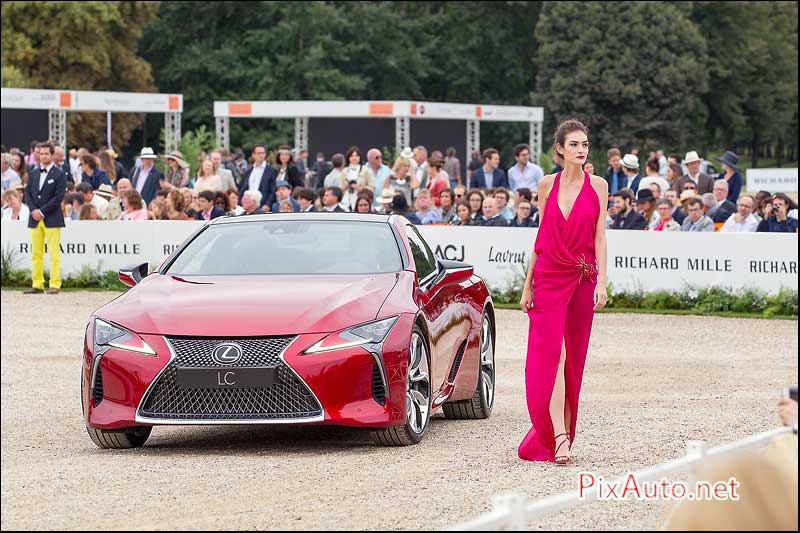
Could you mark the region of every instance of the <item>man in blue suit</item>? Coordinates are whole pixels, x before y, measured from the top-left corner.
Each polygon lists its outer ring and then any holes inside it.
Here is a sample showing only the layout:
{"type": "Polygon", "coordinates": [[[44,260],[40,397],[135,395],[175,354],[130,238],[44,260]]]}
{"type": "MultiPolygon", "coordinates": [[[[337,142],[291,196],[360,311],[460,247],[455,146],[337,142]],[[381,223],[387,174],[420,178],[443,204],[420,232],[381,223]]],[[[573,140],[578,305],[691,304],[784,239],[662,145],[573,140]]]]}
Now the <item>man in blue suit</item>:
{"type": "Polygon", "coordinates": [[[276,197],[275,192],[275,185],[277,178],[277,173],[275,169],[266,162],[266,150],[265,146],[259,144],[254,147],[252,154],[254,161],[253,165],[246,171],[239,185],[239,195],[240,201],[244,196],[244,192],[250,190],[258,190],[261,194],[261,207],[274,203],[276,197]]]}
{"type": "Polygon", "coordinates": [[[196,220],[203,220],[207,221],[213,219],[226,215],[226,212],[221,208],[214,205],[215,193],[210,190],[204,190],[199,193],[197,200],[197,203],[199,210],[195,216],[196,220]]]}
{"type": "Polygon", "coordinates": [[[470,188],[475,189],[479,188],[489,190],[499,187],[509,188],[508,178],[503,170],[499,168],[500,160],[498,151],[493,148],[489,148],[483,151],[483,157],[484,163],[482,167],[472,172],[470,183],[470,188]]]}
{"type": "Polygon", "coordinates": [[[49,143],[39,143],[36,148],[39,156],[38,163],[31,172],[24,194],[26,204],[30,210],[28,223],[32,236],[32,288],[25,291],[25,294],[40,294],[44,292],[44,248],[46,239],[50,258],[50,276],[48,294],[58,294],[61,285],[60,272],[60,231],[65,224],[60,205],[66,193],[66,176],[62,170],[53,163],[54,146],[49,143]]]}
{"type": "Polygon", "coordinates": [[[156,193],[160,188],[160,184],[164,177],[163,173],[158,169],[154,167],[154,161],[157,157],[151,147],[144,147],[140,153],[141,167],[136,167],[132,170],[130,180],[134,188],[140,193],[146,204],[150,204],[156,193]]]}

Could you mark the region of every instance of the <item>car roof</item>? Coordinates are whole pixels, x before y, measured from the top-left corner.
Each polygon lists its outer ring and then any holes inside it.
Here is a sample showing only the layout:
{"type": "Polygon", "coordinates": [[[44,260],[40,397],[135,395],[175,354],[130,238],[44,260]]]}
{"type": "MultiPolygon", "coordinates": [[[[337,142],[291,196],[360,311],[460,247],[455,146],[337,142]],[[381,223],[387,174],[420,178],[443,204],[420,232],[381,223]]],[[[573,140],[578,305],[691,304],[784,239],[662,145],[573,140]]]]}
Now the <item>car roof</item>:
{"type": "Polygon", "coordinates": [[[228,216],[215,218],[209,223],[214,225],[247,222],[260,222],[274,220],[294,220],[303,221],[310,220],[372,222],[377,222],[390,223],[395,215],[368,214],[352,213],[333,213],[312,212],[310,213],[269,213],[254,215],[228,216]]]}

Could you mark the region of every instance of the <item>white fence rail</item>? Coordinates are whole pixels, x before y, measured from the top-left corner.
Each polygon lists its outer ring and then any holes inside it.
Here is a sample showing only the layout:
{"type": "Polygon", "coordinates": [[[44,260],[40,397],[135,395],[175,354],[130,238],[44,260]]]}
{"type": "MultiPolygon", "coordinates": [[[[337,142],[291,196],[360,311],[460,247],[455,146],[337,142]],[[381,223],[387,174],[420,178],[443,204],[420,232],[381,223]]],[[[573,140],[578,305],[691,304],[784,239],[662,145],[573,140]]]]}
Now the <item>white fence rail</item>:
{"type": "MultiPolygon", "coordinates": [[[[540,518],[548,514],[590,503],[597,501],[597,491],[587,491],[582,497],[578,490],[542,498],[531,503],[524,494],[515,493],[498,495],[493,497],[493,510],[473,520],[448,527],[447,531],[523,530],[527,529],[528,521],[540,518]]],[[[797,431],[797,424],[792,427],[784,427],[762,433],[731,443],[707,450],[704,441],[687,441],[687,453],[685,457],[667,462],[633,473],[639,483],[659,481],[667,475],[688,472],[690,484],[696,482],[699,469],[705,462],[719,459],[730,454],[764,446],[777,437],[797,431]]],[[[608,483],[623,485],[629,474],[608,483]]]]}
{"type": "MultiPolygon", "coordinates": [[[[757,288],[775,294],[783,287],[794,290],[798,289],[798,239],[796,234],[616,231],[608,231],[608,280],[617,289],[652,291],[663,290],[674,291],[694,287],[757,288]]],[[[113,270],[142,263],[159,264],[203,223],[179,221],[116,222],[70,221],[61,234],[61,272],[63,276],[75,275],[85,267],[104,270],[113,270]]],[[[502,289],[523,277],[537,233],[537,229],[433,226],[420,226],[420,231],[438,257],[470,263],[491,288],[502,289]]],[[[4,253],[14,253],[17,268],[31,268],[31,233],[25,221],[2,221],[2,248],[4,253]]]]}

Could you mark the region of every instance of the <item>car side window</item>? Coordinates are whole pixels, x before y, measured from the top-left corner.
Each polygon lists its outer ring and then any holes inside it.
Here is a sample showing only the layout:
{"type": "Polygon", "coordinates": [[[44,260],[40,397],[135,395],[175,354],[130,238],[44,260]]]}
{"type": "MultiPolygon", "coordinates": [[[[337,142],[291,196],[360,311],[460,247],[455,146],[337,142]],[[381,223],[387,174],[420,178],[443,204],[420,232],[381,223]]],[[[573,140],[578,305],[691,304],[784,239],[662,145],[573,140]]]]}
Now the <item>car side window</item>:
{"type": "Polygon", "coordinates": [[[437,263],[434,254],[422,238],[414,227],[410,225],[406,225],[406,230],[416,267],[419,280],[423,280],[437,271],[437,263]]]}

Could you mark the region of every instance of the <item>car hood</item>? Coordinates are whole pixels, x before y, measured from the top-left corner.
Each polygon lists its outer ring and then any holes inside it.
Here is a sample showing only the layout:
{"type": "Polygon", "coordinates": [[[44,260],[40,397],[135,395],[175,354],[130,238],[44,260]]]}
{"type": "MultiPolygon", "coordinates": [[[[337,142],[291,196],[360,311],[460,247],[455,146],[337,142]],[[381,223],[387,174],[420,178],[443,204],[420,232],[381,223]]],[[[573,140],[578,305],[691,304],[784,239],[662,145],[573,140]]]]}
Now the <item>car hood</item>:
{"type": "Polygon", "coordinates": [[[185,277],[167,276],[154,273],[124,294],[97,311],[95,315],[118,324],[138,333],[183,336],[259,336],[330,332],[375,319],[379,310],[397,282],[398,274],[355,275],[197,276],[185,277]]]}

